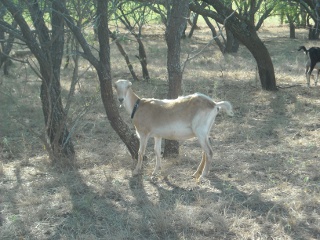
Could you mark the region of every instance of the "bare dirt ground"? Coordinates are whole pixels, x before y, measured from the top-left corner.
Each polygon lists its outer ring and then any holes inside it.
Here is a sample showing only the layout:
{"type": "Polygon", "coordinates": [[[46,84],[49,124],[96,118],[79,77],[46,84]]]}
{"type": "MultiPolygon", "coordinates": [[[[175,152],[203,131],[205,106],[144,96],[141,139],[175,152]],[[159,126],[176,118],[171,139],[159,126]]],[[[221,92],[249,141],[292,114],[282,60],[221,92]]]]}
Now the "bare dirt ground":
{"type": "MultiPolygon", "coordinates": [[[[195,138],[181,143],[180,156],[175,159],[164,159],[161,175],[150,177],[154,166],[153,139],[149,143],[143,168],[143,175],[132,177],[131,172],[135,165],[124,145],[109,125],[100,98],[98,81],[95,73],[87,62],[82,62],[80,79],[74,98],[70,120],[77,155],[78,169],[63,171],[52,168],[44,148],[35,134],[43,132],[43,120],[39,96],[40,81],[27,66],[16,62],[11,77],[4,77],[1,72],[0,102],[0,239],[185,239],[320,239],[320,164],[319,160],[320,130],[320,88],[313,86],[307,89],[304,73],[305,56],[296,50],[301,44],[309,47],[320,43],[308,41],[306,29],[297,30],[297,39],[288,39],[288,27],[268,27],[262,29],[259,34],[267,46],[273,59],[279,91],[275,92],[262,91],[256,73],[255,61],[247,50],[241,45],[238,54],[223,56],[216,45],[211,45],[198,57],[187,64],[184,74],[184,94],[199,92],[207,94],[216,100],[228,100],[234,105],[235,115],[232,119],[221,112],[212,131],[212,144],[215,152],[213,166],[206,181],[198,185],[191,177],[201,159],[201,150],[195,138]]],[[[160,26],[150,26],[145,30],[144,41],[148,56],[148,67],[152,78],[150,82],[134,82],[133,87],[140,96],[164,98],[167,90],[166,59],[166,47],[160,26]],[[160,34],[154,33],[155,28],[160,34]]],[[[205,27],[195,32],[195,37],[183,41],[182,60],[202,49],[211,38],[211,34],[205,27]]],[[[112,71],[114,79],[130,77],[124,61],[118,52],[115,45],[111,43],[112,55],[112,71]]],[[[137,46],[131,40],[124,43],[136,70],[139,75],[139,65],[134,56],[137,52],[137,46]]],[[[63,94],[67,96],[72,70],[63,70],[63,94]]],[[[132,126],[129,115],[121,108],[122,117],[132,126]]]]}

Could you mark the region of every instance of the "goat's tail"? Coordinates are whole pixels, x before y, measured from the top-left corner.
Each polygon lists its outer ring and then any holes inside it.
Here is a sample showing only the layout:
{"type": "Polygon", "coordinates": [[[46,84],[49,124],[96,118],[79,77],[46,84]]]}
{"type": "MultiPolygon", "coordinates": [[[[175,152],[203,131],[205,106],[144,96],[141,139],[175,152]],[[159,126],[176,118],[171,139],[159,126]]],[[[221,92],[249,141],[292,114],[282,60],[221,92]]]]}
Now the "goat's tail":
{"type": "Polygon", "coordinates": [[[234,116],[233,108],[230,102],[226,101],[220,101],[222,102],[217,102],[216,105],[219,110],[222,109],[224,109],[229,116],[234,116]]]}
{"type": "Polygon", "coordinates": [[[303,50],[307,55],[308,51],[305,47],[306,46],[300,46],[298,49],[298,51],[303,50]]]}

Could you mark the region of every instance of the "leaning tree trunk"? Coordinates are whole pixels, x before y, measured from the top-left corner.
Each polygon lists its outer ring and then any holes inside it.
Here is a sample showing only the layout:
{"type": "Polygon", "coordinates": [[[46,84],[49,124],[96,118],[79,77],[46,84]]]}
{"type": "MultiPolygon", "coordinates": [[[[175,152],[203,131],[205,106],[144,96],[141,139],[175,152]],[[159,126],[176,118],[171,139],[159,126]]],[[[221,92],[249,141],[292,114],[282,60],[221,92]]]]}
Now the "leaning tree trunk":
{"type": "MultiPolygon", "coordinates": [[[[187,23],[186,18],[188,11],[188,1],[183,1],[183,3],[178,0],[173,0],[172,7],[166,31],[166,40],[168,48],[167,57],[167,64],[169,84],[168,97],[169,99],[173,99],[178,97],[181,93],[182,73],[180,62],[180,53],[181,49],[180,42],[182,34],[187,23]]],[[[175,155],[179,154],[179,145],[178,141],[174,141],[166,140],[165,143],[164,156],[175,155]]]]}
{"type": "Polygon", "coordinates": [[[273,64],[269,53],[266,47],[259,37],[254,29],[249,30],[250,29],[243,29],[244,31],[243,33],[240,29],[240,35],[238,31],[233,31],[237,37],[248,49],[256,60],[258,70],[262,89],[272,91],[277,90],[273,64]],[[251,37],[244,37],[249,35],[251,37]]]}
{"type": "Polygon", "coordinates": [[[240,41],[244,44],[254,57],[256,61],[262,89],[272,91],[277,90],[273,64],[269,53],[266,47],[259,37],[258,37],[257,33],[252,25],[247,25],[244,27],[237,26],[230,18],[230,23],[228,19],[227,23],[235,36],[240,41]]]}
{"type": "MultiPolygon", "coordinates": [[[[194,30],[199,29],[201,28],[197,26],[197,22],[198,20],[199,14],[196,14],[194,17],[194,18],[191,24],[191,28],[189,34],[188,33],[188,38],[191,38],[194,32],[194,30]]],[[[189,11],[189,18],[191,14],[191,11],[189,11]]],[[[190,24],[190,19],[188,21],[190,24]]]]}
{"type": "Polygon", "coordinates": [[[214,26],[213,25],[208,18],[209,17],[203,16],[204,19],[206,23],[210,29],[212,33],[212,37],[213,37],[221,52],[224,53],[225,46],[224,48],[224,46],[217,35],[217,33],[214,26]]]}
{"type": "Polygon", "coordinates": [[[97,28],[98,39],[100,48],[99,53],[99,58],[100,60],[96,67],[99,79],[100,85],[101,96],[108,119],[112,127],[117,133],[123,141],[127,147],[133,159],[137,159],[138,154],[139,140],[130,129],[129,127],[121,118],[118,111],[118,106],[115,102],[113,97],[112,84],[110,61],[109,33],[108,30],[108,1],[104,0],[97,0],[97,16],[99,16],[99,20],[97,28]]]}
{"type": "MultiPolygon", "coordinates": [[[[119,39],[117,38],[116,34],[108,30],[109,35],[114,41],[115,42],[120,53],[124,58],[126,62],[128,68],[134,81],[138,81],[139,80],[135,72],[131,63],[128,55],[125,50],[121,44],[119,39]]],[[[98,33],[95,34],[98,36],[98,33]]],[[[96,30],[97,32],[97,29],[96,30]]]]}
{"type": "Polygon", "coordinates": [[[225,25],[226,28],[230,30],[237,39],[246,46],[256,60],[261,83],[262,89],[272,91],[277,90],[275,77],[273,64],[269,53],[267,49],[261,40],[258,36],[254,25],[242,17],[231,9],[226,7],[221,1],[213,0],[206,0],[204,1],[214,8],[216,12],[209,10],[201,8],[200,5],[193,1],[189,6],[192,11],[197,12],[202,15],[210,17],[214,19],[218,22],[225,25]]]}
{"type": "Polygon", "coordinates": [[[118,111],[118,106],[114,100],[113,96],[110,63],[110,49],[109,44],[108,21],[108,0],[97,0],[97,14],[98,18],[96,31],[99,42],[99,59],[92,52],[89,45],[80,30],[75,24],[67,9],[63,5],[58,5],[58,10],[64,17],[66,23],[83,49],[83,54],[82,56],[90,62],[96,70],[99,78],[101,95],[102,101],[109,121],[112,127],[116,132],[127,147],[132,157],[136,159],[138,155],[139,141],[130,128],[122,119],[118,111]]]}
{"type": "Polygon", "coordinates": [[[139,47],[139,54],[140,55],[136,56],[139,60],[141,65],[143,77],[148,83],[150,79],[149,72],[147,66],[147,57],[143,43],[139,35],[138,34],[134,34],[135,37],[138,43],[139,47]]]}

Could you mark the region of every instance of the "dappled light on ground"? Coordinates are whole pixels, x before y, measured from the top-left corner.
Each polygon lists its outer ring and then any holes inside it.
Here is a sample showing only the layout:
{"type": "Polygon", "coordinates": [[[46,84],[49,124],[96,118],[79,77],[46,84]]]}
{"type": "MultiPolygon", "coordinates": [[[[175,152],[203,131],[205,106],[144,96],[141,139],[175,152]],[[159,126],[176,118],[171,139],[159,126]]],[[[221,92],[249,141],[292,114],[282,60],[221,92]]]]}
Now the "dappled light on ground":
{"type": "MultiPolygon", "coordinates": [[[[248,51],[241,46],[238,54],[223,56],[216,45],[210,46],[205,53],[188,63],[184,73],[183,88],[184,95],[199,91],[217,100],[228,100],[233,104],[235,116],[231,118],[222,112],[217,118],[211,134],[214,152],[212,168],[207,178],[199,184],[191,177],[201,159],[201,149],[196,139],[181,142],[180,156],[173,159],[164,159],[161,173],[156,176],[150,176],[155,164],[152,138],[147,148],[142,174],[132,178],[132,171],[136,163],[130,156],[126,148],[108,123],[100,98],[96,74],[89,69],[87,63],[83,61],[83,75],[77,87],[68,123],[73,126],[73,137],[77,154],[77,168],[65,171],[51,167],[43,145],[34,133],[43,133],[43,121],[39,96],[39,82],[34,74],[16,62],[13,76],[3,78],[1,85],[0,157],[0,239],[107,239],[111,236],[116,239],[320,239],[320,165],[319,161],[320,129],[320,87],[307,88],[304,73],[305,56],[295,49],[300,45],[311,46],[315,43],[303,39],[303,29],[297,32],[298,39],[289,40],[287,28],[270,27],[259,33],[270,51],[274,64],[279,92],[262,92],[257,76],[255,62],[248,51]]],[[[151,77],[150,83],[134,82],[133,89],[142,97],[165,98],[167,94],[165,41],[147,34],[144,40],[147,47],[149,69],[151,77]]],[[[194,38],[183,41],[182,61],[190,52],[203,47],[211,35],[206,29],[196,31],[194,38]]],[[[130,78],[123,60],[114,45],[111,45],[113,79],[130,78]]],[[[63,70],[63,96],[65,99],[70,83],[71,71],[63,70]]],[[[130,118],[124,109],[120,109],[121,115],[133,129],[130,118]]],[[[134,55],[136,50],[128,47],[129,54],[134,55]]],[[[138,61],[133,65],[138,69],[138,61]]]]}

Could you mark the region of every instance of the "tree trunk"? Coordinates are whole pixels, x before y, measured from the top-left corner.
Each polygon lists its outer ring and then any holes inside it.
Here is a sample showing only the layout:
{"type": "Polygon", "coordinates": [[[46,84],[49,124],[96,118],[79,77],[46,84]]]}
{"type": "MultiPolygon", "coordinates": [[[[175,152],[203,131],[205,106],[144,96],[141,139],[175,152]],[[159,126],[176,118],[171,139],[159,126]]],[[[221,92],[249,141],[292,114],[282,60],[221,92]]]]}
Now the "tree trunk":
{"type": "Polygon", "coordinates": [[[75,157],[75,153],[72,141],[66,125],[66,115],[63,108],[61,96],[60,75],[61,59],[62,59],[64,40],[64,23],[63,16],[59,14],[56,8],[56,4],[65,4],[65,1],[52,0],[52,15],[51,19],[52,31],[51,37],[44,21],[42,12],[37,1],[29,1],[27,5],[34,26],[36,30],[38,41],[35,38],[22,14],[22,9],[16,6],[9,0],[0,0],[12,15],[20,28],[27,45],[38,61],[42,78],[41,92],[40,95],[48,139],[48,143],[45,143],[53,164],[62,164],[62,166],[69,166],[74,164],[75,157]]]}
{"type": "Polygon", "coordinates": [[[239,44],[238,40],[234,37],[233,33],[227,29],[226,30],[226,34],[227,38],[226,45],[224,52],[225,53],[235,53],[237,52],[239,48],[239,44]]]}
{"type": "Polygon", "coordinates": [[[128,55],[121,44],[115,33],[114,33],[109,30],[108,29],[109,36],[114,40],[121,55],[123,56],[125,60],[132,77],[134,81],[138,81],[139,80],[135,72],[131,63],[128,55]]]}
{"type": "Polygon", "coordinates": [[[147,56],[145,50],[144,45],[141,39],[141,27],[143,26],[139,26],[139,34],[135,33],[134,28],[131,24],[129,19],[128,19],[126,15],[123,11],[122,7],[119,7],[120,12],[121,10],[122,15],[119,19],[136,39],[138,44],[138,49],[139,55],[136,55],[136,56],[139,60],[142,69],[143,79],[144,79],[148,82],[150,79],[150,78],[147,66],[147,56]]]}
{"type": "Polygon", "coordinates": [[[216,32],[215,28],[208,18],[209,17],[203,16],[204,19],[206,23],[210,29],[212,33],[212,37],[213,37],[221,52],[224,53],[224,49],[225,49],[224,45],[222,44],[220,40],[217,36],[217,32],[216,32]]]}
{"type": "MultiPolygon", "coordinates": [[[[290,39],[295,39],[295,23],[294,19],[298,20],[299,22],[299,18],[298,14],[294,14],[288,13],[286,14],[287,18],[287,19],[289,23],[290,35],[290,39]]],[[[293,4],[291,0],[288,1],[290,7],[293,7],[293,4]]]]}
{"type": "MultiPolygon", "coordinates": [[[[53,163],[61,166],[70,165],[74,165],[75,155],[74,147],[69,134],[70,134],[66,126],[66,121],[67,117],[63,107],[61,96],[60,76],[60,72],[64,47],[64,20],[61,14],[57,11],[56,7],[57,1],[53,1],[52,4],[52,17],[51,15],[52,31],[51,46],[46,54],[49,60],[52,64],[51,66],[40,66],[42,76],[45,76],[42,83],[41,90],[41,98],[47,131],[51,144],[53,155],[53,163]]],[[[45,38],[47,34],[44,32],[39,34],[41,38],[45,38]]],[[[60,4],[65,4],[65,0],[63,1],[59,0],[60,4]]],[[[41,16],[34,16],[38,18],[41,16]]]]}
{"type": "MultiPolygon", "coordinates": [[[[195,14],[194,18],[192,22],[190,31],[188,35],[188,38],[191,38],[193,34],[194,30],[199,29],[200,29],[197,25],[198,18],[199,14],[195,14]]],[[[189,16],[191,15],[191,11],[189,11],[189,16]]],[[[188,23],[190,20],[189,18],[189,20],[188,23]]]]}
{"type": "MultiPolygon", "coordinates": [[[[0,46],[1,44],[0,53],[0,68],[3,66],[4,75],[9,75],[9,67],[12,63],[12,62],[8,57],[12,49],[15,38],[12,33],[10,33],[6,41],[5,37],[5,33],[4,30],[0,29],[0,46]]],[[[13,21],[11,25],[13,30],[17,28],[17,25],[15,21],[13,21]]],[[[4,10],[1,14],[0,18],[3,22],[3,20],[5,12],[4,10]]]]}
{"type": "MultiPolygon", "coordinates": [[[[169,84],[168,97],[170,99],[176,98],[181,94],[182,74],[180,62],[180,54],[181,48],[180,43],[181,37],[187,23],[188,7],[188,1],[173,0],[172,5],[170,16],[168,19],[168,23],[166,31],[166,40],[168,48],[167,57],[167,64],[169,84]]],[[[179,154],[179,145],[178,141],[172,141],[166,140],[165,143],[164,156],[175,155],[179,154]]]]}
{"type": "Polygon", "coordinates": [[[289,23],[290,33],[290,39],[295,39],[296,38],[295,33],[295,26],[293,22],[291,22],[289,23]]]}
{"type": "Polygon", "coordinates": [[[311,25],[309,25],[309,30],[308,39],[311,40],[315,40],[319,39],[319,33],[320,33],[318,29],[315,27],[311,25]]]}
{"type": "Polygon", "coordinates": [[[299,26],[302,27],[306,27],[307,25],[307,20],[306,22],[307,16],[307,14],[304,8],[303,7],[303,6],[300,2],[299,6],[300,4],[300,14],[301,18],[299,26]]]}
{"type": "Polygon", "coordinates": [[[137,57],[139,60],[141,65],[143,77],[148,83],[150,79],[150,78],[147,66],[147,57],[143,43],[141,40],[140,36],[138,34],[134,34],[135,37],[138,43],[139,47],[139,55],[137,57]]]}
{"type": "MultiPolygon", "coordinates": [[[[225,46],[224,53],[235,53],[238,51],[239,45],[238,41],[233,34],[232,31],[229,30],[227,26],[226,28],[226,41],[225,46]]],[[[254,26],[254,21],[253,14],[248,14],[249,20],[249,22],[253,24],[254,26]]],[[[228,1],[226,5],[228,7],[231,9],[232,9],[232,2],[230,1],[228,1]]],[[[255,5],[255,1],[251,1],[251,5],[250,10],[253,10],[255,5]]]]}

